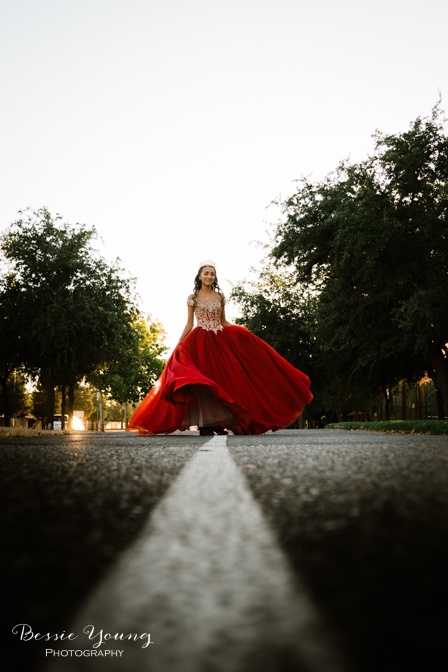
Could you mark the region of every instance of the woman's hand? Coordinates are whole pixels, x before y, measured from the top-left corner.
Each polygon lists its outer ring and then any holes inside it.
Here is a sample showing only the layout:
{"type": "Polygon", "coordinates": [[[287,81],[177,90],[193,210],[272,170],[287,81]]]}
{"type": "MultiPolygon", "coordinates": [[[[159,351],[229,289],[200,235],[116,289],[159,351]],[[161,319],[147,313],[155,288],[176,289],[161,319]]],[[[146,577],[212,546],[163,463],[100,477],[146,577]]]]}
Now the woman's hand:
{"type": "Polygon", "coordinates": [[[227,326],[231,326],[231,323],[226,320],[225,312],[225,308],[223,304],[222,306],[221,317],[221,325],[225,327],[227,326]]]}
{"type": "MultiPolygon", "coordinates": [[[[188,306],[188,314],[187,323],[184,329],[178,342],[176,347],[180,344],[192,329],[194,324],[194,310],[193,306],[189,305],[188,306]]],[[[188,296],[188,300],[191,300],[193,295],[188,296]]]]}

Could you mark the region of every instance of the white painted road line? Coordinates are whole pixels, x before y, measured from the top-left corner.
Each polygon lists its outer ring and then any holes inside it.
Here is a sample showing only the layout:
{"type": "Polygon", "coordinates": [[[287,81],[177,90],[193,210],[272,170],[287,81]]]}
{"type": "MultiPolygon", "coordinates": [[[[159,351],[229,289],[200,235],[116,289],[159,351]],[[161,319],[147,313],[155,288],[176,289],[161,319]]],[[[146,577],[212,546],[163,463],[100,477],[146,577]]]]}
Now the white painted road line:
{"type": "MultiPolygon", "coordinates": [[[[306,593],[297,583],[242,475],[227,449],[225,436],[216,436],[198,450],[154,510],[138,540],[124,554],[81,610],[68,632],[80,634],[87,625],[94,625],[95,633],[151,635],[151,644],[143,648],[148,638],[136,641],[108,641],[96,649],[123,650],[123,655],[115,657],[56,657],[46,666],[46,672],[96,671],[119,672],[277,672],[283,671],[339,672],[345,669],[334,644],[306,593]]],[[[61,649],[90,649],[98,640],[82,635],[72,642],[65,642],[61,649]]]]}

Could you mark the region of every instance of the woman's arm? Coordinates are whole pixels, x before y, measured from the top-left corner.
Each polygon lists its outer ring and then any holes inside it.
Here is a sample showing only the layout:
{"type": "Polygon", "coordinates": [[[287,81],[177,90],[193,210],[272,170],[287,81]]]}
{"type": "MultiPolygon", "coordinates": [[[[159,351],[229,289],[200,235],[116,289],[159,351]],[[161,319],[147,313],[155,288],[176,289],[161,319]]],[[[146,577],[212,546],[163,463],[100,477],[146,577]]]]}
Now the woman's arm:
{"type": "MultiPolygon", "coordinates": [[[[194,324],[194,309],[192,305],[188,305],[188,316],[187,323],[182,333],[177,345],[179,345],[184,339],[192,329],[194,324]]],[[[190,295],[189,300],[192,298],[190,295]]]]}
{"type": "Polygon", "coordinates": [[[224,305],[222,305],[221,318],[221,322],[222,326],[231,326],[231,323],[226,320],[225,313],[225,309],[224,305]]]}

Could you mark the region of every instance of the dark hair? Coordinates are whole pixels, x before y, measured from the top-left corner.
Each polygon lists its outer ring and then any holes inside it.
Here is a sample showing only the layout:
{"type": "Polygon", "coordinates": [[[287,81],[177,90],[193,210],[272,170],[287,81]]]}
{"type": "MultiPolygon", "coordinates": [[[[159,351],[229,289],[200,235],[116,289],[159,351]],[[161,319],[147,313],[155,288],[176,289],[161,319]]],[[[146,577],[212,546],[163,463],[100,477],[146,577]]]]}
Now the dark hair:
{"type": "MultiPolygon", "coordinates": [[[[194,305],[196,305],[196,297],[202,286],[202,281],[200,280],[200,276],[202,272],[203,268],[204,268],[210,265],[205,265],[200,267],[198,272],[194,280],[194,284],[193,297],[194,305]]],[[[214,268],[215,272],[215,279],[212,285],[212,290],[216,290],[221,297],[221,303],[223,306],[225,299],[224,294],[219,286],[217,277],[216,270],[212,265],[210,267],[214,268]]]]}

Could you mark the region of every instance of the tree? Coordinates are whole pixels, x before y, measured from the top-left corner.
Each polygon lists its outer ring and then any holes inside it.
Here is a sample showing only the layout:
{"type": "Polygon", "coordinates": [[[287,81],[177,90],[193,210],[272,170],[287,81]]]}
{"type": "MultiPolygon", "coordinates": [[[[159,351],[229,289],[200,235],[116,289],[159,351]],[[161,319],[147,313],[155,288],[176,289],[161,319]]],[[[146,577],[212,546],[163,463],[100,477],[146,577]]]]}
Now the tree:
{"type": "Polygon", "coordinates": [[[131,402],[138,402],[148,393],[162,372],[165,361],[162,357],[168,348],[163,344],[166,333],[160,323],[152,320],[149,316],[140,315],[134,319],[131,325],[132,331],[121,352],[120,359],[109,363],[103,371],[96,372],[89,377],[90,382],[112,399],[125,406],[125,422],[127,427],[127,404],[131,402]]]}
{"type": "Polygon", "coordinates": [[[340,420],[348,413],[362,409],[367,416],[379,395],[377,387],[358,386],[350,380],[349,369],[343,368],[342,363],[326,345],[320,335],[319,314],[319,297],[316,292],[297,282],[294,269],[276,264],[269,257],[263,260],[257,281],[246,281],[239,283],[233,288],[231,297],[242,309],[242,317],[237,319],[237,323],[244,325],[267,342],[293,365],[303,371],[310,377],[313,400],[305,409],[303,417],[312,423],[319,426],[334,415],[340,420]]]}
{"type": "Polygon", "coordinates": [[[93,413],[96,407],[96,396],[94,392],[91,387],[86,384],[77,384],[74,391],[74,405],[78,411],[84,411],[85,418],[93,413]]]}
{"type": "MultiPolygon", "coordinates": [[[[42,422],[42,427],[45,427],[45,421],[48,405],[48,399],[47,388],[43,385],[41,381],[37,380],[31,394],[31,413],[42,422]]],[[[54,413],[61,413],[61,391],[57,389],[53,391],[54,397],[54,413]]]]}
{"type": "Polygon", "coordinates": [[[233,287],[231,297],[241,308],[242,317],[236,319],[236,323],[244,325],[255,334],[267,342],[296,368],[302,368],[306,373],[312,365],[314,353],[312,345],[312,331],[313,297],[307,289],[299,286],[289,268],[276,268],[270,259],[264,259],[257,280],[240,282],[233,287]]]}
{"type": "MultiPolygon", "coordinates": [[[[14,370],[12,375],[10,375],[6,384],[7,388],[7,395],[8,411],[12,417],[24,416],[29,412],[30,406],[30,401],[28,392],[26,388],[27,379],[21,370],[14,370]]],[[[0,415],[6,416],[4,404],[4,396],[0,398],[0,415]]]]}
{"type": "Polygon", "coordinates": [[[8,269],[3,294],[8,299],[0,313],[4,318],[2,329],[11,334],[3,359],[8,362],[5,375],[10,375],[11,366],[18,359],[23,363],[29,373],[45,385],[47,394],[46,423],[53,423],[55,387],[60,386],[62,395],[62,415],[66,412],[66,388],[69,388],[69,415],[73,409],[75,384],[87,376],[106,369],[109,363],[117,363],[126,351],[134,333],[133,324],[139,314],[134,280],[126,275],[118,261],[110,266],[92,246],[97,231],[80,224],[73,226],[62,222],[60,215],[52,216],[45,207],[35,212],[28,210],[20,213],[21,217],[10,226],[0,239],[4,263],[8,269]],[[17,351],[10,345],[16,340],[17,351]]]}
{"type": "Polygon", "coordinates": [[[349,370],[352,383],[385,387],[398,379],[418,377],[425,370],[433,368],[444,399],[445,409],[448,409],[448,312],[445,307],[448,290],[448,139],[444,133],[439,102],[428,119],[417,118],[408,132],[393,136],[375,133],[375,155],[354,166],[344,162],[321,183],[313,184],[303,178],[296,194],[282,204],[284,219],[277,226],[272,255],[277,261],[294,267],[297,281],[318,292],[316,335],[337,360],[339,370],[349,370]]]}
{"type": "Polygon", "coordinates": [[[404,347],[409,350],[422,351],[427,355],[431,363],[436,384],[442,395],[446,412],[448,412],[448,311],[444,308],[448,294],[448,138],[444,133],[442,114],[439,102],[433,109],[431,118],[417,119],[411,126],[410,131],[396,136],[376,132],[377,169],[382,178],[383,187],[390,200],[394,202],[401,235],[397,245],[399,253],[401,274],[399,280],[400,298],[394,312],[402,333],[404,347]]]}
{"type": "Polygon", "coordinates": [[[10,410],[8,381],[13,371],[21,368],[24,358],[29,357],[30,353],[27,349],[29,342],[24,336],[28,329],[28,311],[24,297],[17,283],[14,275],[6,262],[6,258],[0,257],[0,377],[2,392],[2,410],[4,418],[5,426],[10,426],[10,410]]]}

